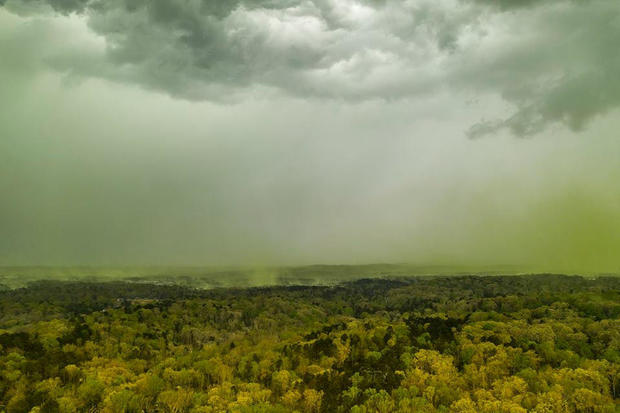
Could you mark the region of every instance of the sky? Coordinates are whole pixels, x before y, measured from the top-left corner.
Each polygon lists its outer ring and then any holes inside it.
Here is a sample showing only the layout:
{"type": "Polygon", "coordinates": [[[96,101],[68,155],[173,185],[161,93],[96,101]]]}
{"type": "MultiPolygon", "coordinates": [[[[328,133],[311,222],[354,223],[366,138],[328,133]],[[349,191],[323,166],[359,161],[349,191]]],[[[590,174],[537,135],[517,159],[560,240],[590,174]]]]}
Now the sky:
{"type": "Polygon", "coordinates": [[[391,262],[467,266],[518,265],[529,270],[592,273],[620,272],[620,2],[611,0],[0,0],[0,265],[277,265],[391,262]]]}

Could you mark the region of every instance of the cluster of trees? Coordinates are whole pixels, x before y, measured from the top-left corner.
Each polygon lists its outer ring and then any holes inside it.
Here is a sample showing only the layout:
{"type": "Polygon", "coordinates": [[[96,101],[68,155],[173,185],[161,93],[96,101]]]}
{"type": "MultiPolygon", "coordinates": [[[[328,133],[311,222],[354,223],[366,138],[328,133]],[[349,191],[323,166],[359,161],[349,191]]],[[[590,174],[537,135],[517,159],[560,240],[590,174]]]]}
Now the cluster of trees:
{"type": "Polygon", "coordinates": [[[194,290],[180,287],[125,283],[82,283],[40,282],[23,289],[0,292],[0,412],[171,412],[353,412],[357,413],[420,412],[505,413],[534,412],[617,412],[620,405],[620,279],[543,275],[504,277],[441,277],[362,280],[331,287],[281,287],[241,289],[194,290]]]}

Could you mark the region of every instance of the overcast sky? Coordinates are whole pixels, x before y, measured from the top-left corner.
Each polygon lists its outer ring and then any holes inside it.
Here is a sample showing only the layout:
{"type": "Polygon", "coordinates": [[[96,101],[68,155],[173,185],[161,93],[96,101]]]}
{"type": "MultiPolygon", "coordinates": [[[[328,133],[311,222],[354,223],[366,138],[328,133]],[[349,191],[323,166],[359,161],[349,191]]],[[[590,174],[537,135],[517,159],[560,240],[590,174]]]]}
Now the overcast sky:
{"type": "Polygon", "coordinates": [[[0,265],[149,264],[226,265],[397,262],[454,265],[512,264],[543,271],[620,272],[620,2],[613,0],[0,0],[0,265]]]}

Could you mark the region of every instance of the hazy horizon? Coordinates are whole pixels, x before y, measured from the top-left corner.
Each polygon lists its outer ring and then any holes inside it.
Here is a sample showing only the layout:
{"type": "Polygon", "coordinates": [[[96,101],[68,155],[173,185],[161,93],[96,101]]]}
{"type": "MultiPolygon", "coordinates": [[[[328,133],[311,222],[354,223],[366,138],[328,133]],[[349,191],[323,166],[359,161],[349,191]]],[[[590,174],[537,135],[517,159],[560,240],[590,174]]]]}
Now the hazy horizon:
{"type": "Polygon", "coordinates": [[[89,0],[0,0],[0,266],[239,266],[258,267],[324,264],[408,263],[473,268],[513,265],[533,272],[620,273],[620,61],[616,56],[620,35],[620,4],[615,0],[490,1],[486,0],[235,0],[230,2],[89,0]]]}

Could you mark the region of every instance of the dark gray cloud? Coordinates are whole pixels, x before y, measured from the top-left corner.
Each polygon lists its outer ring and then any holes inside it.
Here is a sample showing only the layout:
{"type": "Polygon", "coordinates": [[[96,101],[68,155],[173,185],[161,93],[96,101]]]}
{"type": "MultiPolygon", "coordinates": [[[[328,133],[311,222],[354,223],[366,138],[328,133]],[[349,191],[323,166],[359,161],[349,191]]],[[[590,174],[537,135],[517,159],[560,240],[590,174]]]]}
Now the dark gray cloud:
{"type": "Polygon", "coordinates": [[[499,91],[505,100],[513,104],[516,109],[514,113],[504,119],[482,122],[472,127],[469,132],[470,136],[479,137],[505,128],[520,137],[541,133],[551,123],[561,123],[575,131],[580,131],[595,117],[620,106],[620,81],[616,74],[620,72],[620,62],[617,51],[620,43],[620,3],[605,1],[593,1],[583,3],[561,2],[538,10],[526,19],[518,19],[518,14],[510,18],[512,27],[521,26],[517,36],[503,44],[501,49],[491,55],[492,59],[477,54],[480,63],[470,65],[466,71],[459,70],[462,82],[499,91]]]}
{"type": "Polygon", "coordinates": [[[595,0],[584,2],[569,0],[420,0],[414,1],[318,0],[6,0],[5,8],[15,11],[32,10],[84,15],[91,30],[105,40],[104,53],[84,55],[68,52],[49,57],[48,62],[56,69],[81,76],[105,78],[134,84],[189,100],[232,101],[257,88],[307,98],[314,97],[354,101],[419,98],[451,86],[468,94],[498,94],[513,107],[513,113],[501,119],[481,122],[469,129],[469,136],[476,137],[506,129],[519,136],[539,133],[550,124],[559,122],[574,130],[581,130],[594,116],[620,106],[620,85],[616,75],[620,69],[616,51],[620,40],[620,4],[615,0],[595,0]]]}

